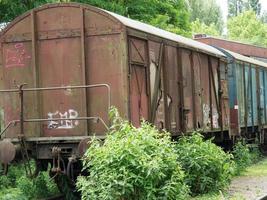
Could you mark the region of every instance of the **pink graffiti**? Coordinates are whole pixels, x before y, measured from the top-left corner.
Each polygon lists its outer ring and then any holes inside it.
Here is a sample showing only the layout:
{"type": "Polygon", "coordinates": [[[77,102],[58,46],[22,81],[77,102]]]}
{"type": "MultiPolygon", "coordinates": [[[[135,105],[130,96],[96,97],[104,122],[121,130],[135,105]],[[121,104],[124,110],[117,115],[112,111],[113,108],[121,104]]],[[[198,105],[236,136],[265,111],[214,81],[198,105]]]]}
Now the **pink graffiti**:
{"type": "Polygon", "coordinates": [[[18,43],[14,45],[14,49],[7,49],[6,52],[6,57],[5,61],[6,63],[5,65],[7,68],[12,67],[24,67],[26,63],[26,60],[31,58],[31,56],[27,54],[26,50],[23,43],[18,43]]]}

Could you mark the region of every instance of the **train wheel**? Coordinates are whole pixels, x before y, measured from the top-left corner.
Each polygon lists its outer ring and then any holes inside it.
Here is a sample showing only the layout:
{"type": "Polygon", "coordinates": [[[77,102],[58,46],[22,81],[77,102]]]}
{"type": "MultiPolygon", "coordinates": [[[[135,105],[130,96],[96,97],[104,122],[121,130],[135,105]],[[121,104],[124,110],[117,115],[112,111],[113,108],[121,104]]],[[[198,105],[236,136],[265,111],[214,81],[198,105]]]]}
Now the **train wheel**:
{"type": "Polygon", "coordinates": [[[59,174],[55,175],[54,179],[57,185],[60,192],[65,195],[65,199],[68,200],[76,200],[80,199],[80,193],[76,190],[74,182],[67,177],[67,175],[63,174],[59,174]]]}

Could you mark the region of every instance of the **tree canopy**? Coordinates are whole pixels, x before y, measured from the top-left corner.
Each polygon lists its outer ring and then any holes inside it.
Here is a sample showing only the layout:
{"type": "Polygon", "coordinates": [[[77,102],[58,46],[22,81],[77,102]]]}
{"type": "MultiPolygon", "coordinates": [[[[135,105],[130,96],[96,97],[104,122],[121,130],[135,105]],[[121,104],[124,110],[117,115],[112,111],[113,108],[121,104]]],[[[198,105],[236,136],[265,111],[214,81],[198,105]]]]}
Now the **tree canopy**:
{"type": "Polygon", "coordinates": [[[243,12],[245,11],[252,10],[259,16],[261,13],[261,5],[260,0],[228,0],[228,17],[233,17],[237,16],[243,12]]]}
{"type": "Polygon", "coordinates": [[[267,46],[267,25],[257,18],[256,14],[252,10],[250,11],[246,11],[242,13],[235,17],[230,18],[228,21],[228,26],[227,24],[228,30],[228,35],[229,39],[236,40],[243,42],[247,42],[253,44],[263,46],[267,46]]]}
{"type": "Polygon", "coordinates": [[[203,22],[199,22],[201,21],[198,19],[197,20],[191,23],[192,29],[192,33],[195,34],[205,34],[215,36],[220,36],[220,33],[215,24],[213,23],[209,25],[207,25],[203,22]]]}
{"type": "Polygon", "coordinates": [[[161,28],[164,28],[170,31],[187,36],[191,36],[190,31],[191,30],[189,18],[189,12],[188,7],[185,0],[160,0],[162,1],[154,0],[91,0],[22,0],[4,0],[0,1],[0,22],[6,22],[10,21],[19,15],[25,12],[30,9],[46,3],[63,2],[69,1],[84,3],[99,7],[107,10],[112,11],[130,18],[152,24],[161,28]]]}
{"type": "Polygon", "coordinates": [[[196,21],[198,20],[202,25],[203,23],[203,27],[208,27],[209,30],[212,26],[212,28],[217,29],[216,32],[222,33],[224,24],[223,22],[222,11],[216,0],[188,0],[190,10],[191,18],[192,23],[193,21],[195,26],[198,22],[194,22],[196,21]]]}

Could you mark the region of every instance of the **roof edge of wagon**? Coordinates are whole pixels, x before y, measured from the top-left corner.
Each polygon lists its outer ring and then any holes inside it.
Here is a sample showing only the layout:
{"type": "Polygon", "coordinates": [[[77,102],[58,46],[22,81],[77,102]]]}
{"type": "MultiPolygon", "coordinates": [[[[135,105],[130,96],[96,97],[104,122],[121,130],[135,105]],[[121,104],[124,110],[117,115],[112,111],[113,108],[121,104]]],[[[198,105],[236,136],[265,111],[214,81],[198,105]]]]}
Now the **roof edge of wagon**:
{"type": "Polygon", "coordinates": [[[261,61],[254,58],[248,57],[243,55],[229,50],[224,49],[222,49],[226,52],[231,55],[234,59],[238,61],[243,62],[249,63],[257,66],[258,67],[263,67],[267,68],[267,63],[261,61]]]}
{"type": "Polygon", "coordinates": [[[103,14],[107,17],[108,17],[114,21],[123,25],[124,25],[122,22],[112,15],[107,11],[94,6],[92,6],[88,4],[74,2],[71,2],[67,3],[50,3],[42,5],[38,7],[32,9],[18,16],[10,22],[7,25],[1,32],[0,30],[0,37],[1,37],[10,29],[16,24],[20,21],[27,17],[27,16],[31,15],[32,12],[36,12],[47,9],[51,8],[62,7],[71,7],[82,8],[92,10],[99,13],[103,14]]]}
{"type": "Polygon", "coordinates": [[[209,45],[196,41],[192,39],[188,38],[182,36],[162,29],[152,26],[152,25],[128,18],[115,13],[109,11],[103,10],[116,18],[123,24],[127,27],[140,31],[154,35],[165,39],[179,43],[185,46],[194,48],[197,51],[204,52],[212,55],[218,57],[226,59],[226,55],[224,53],[217,49],[209,45]]]}
{"type": "Polygon", "coordinates": [[[192,39],[186,38],[182,36],[167,31],[142,22],[128,18],[106,10],[86,4],[73,2],[69,3],[58,3],[46,4],[28,11],[12,20],[0,33],[0,38],[10,29],[16,24],[28,16],[33,12],[37,12],[43,10],[55,7],[74,7],[88,9],[93,11],[98,12],[115,21],[121,24],[125,27],[127,27],[153,35],[165,39],[176,42],[186,47],[190,47],[195,50],[201,52],[209,54],[222,59],[226,59],[226,55],[224,53],[213,47],[194,40],[192,39]]]}

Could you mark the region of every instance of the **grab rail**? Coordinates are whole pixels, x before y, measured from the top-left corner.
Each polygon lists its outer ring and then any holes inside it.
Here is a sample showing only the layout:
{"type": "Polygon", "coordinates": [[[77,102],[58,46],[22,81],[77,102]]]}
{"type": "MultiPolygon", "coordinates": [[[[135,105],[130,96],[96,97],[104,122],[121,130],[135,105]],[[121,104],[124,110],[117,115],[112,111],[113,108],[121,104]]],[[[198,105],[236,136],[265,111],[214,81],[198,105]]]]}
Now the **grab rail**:
{"type": "Polygon", "coordinates": [[[21,124],[20,128],[20,132],[21,136],[24,136],[24,123],[28,123],[30,122],[34,123],[39,122],[53,121],[68,120],[93,120],[97,123],[100,121],[104,126],[107,130],[109,129],[107,124],[105,122],[101,117],[85,117],[67,118],[63,118],[43,119],[42,118],[38,119],[33,118],[31,119],[24,119],[24,92],[35,91],[45,91],[58,90],[79,89],[95,88],[100,87],[104,87],[107,89],[108,97],[108,110],[110,109],[111,105],[111,90],[109,85],[107,84],[99,84],[89,85],[69,86],[50,87],[34,88],[22,88],[27,84],[22,84],[18,86],[18,89],[0,90],[0,93],[14,93],[18,92],[20,96],[20,120],[14,120],[10,121],[0,134],[0,138],[10,127],[11,125],[15,126],[18,122],[19,123],[21,124]]]}

